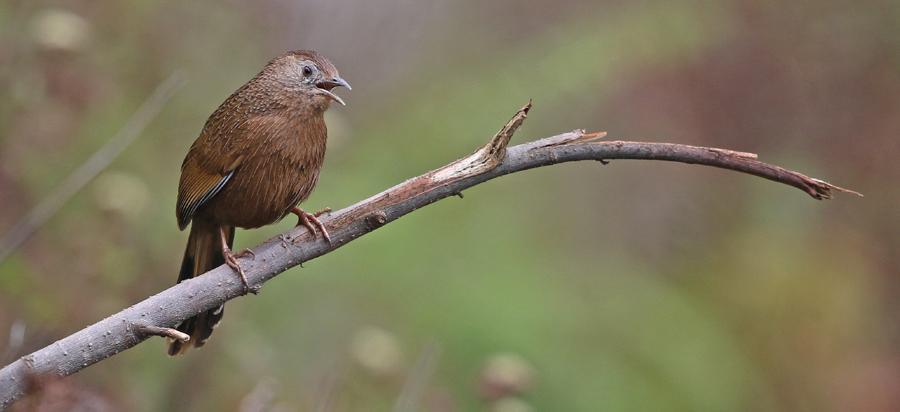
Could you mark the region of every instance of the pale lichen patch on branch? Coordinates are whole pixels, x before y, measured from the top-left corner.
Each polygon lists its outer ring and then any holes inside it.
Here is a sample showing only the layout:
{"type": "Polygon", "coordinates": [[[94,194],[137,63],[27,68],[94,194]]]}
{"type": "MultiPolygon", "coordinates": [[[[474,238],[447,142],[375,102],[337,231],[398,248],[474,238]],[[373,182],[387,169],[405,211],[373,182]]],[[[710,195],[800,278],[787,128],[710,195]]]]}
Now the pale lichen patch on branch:
{"type": "Polygon", "coordinates": [[[707,150],[718,153],[726,154],[726,155],[746,158],[751,159],[758,159],[758,155],[754,153],[735,151],[726,149],[714,148],[708,148],[707,150]]]}
{"type": "Polygon", "coordinates": [[[538,140],[531,144],[531,149],[544,148],[567,145],[582,144],[592,143],[604,138],[608,135],[605,131],[588,132],[583,129],[577,129],[570,132],[538,140]]]}

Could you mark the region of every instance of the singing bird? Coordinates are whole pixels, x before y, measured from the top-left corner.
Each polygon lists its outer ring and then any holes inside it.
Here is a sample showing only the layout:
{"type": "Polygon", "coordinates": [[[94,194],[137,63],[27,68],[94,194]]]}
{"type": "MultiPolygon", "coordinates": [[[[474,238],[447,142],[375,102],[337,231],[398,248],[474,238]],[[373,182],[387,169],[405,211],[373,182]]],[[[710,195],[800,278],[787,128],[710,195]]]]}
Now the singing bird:
{"type": "MultiPolygon", "coordinates": [[[[329,234],[316,215],[299,209],[298,204],[308,197],[317,183],[326,150],[327,132],[324,115],[332,100],[344,106],[344,101],[331,90],[337,87],[351,88],[328,59],[313,50],[287,52],[273,59],[253,78],[228,97],[207,120],[199,136],[189,150],[182,164],[176,208],[177,223],[182,230],[192,224],[179,275],[178,282],[197,276],[223,264],[229,265],[240,277],[246,292],[250,291],[244,272],[232,250],[235,228],[255,228],[274,223],[293,212],[315,236],[319,232],[330,242],[329,234]]],[[[174,355],[184,353],[190,346],[201,347],[222,318],[224,305],[179,323],[178,330],[191,336],[189,342],[170,341],[168,353],[174,355]]]]}

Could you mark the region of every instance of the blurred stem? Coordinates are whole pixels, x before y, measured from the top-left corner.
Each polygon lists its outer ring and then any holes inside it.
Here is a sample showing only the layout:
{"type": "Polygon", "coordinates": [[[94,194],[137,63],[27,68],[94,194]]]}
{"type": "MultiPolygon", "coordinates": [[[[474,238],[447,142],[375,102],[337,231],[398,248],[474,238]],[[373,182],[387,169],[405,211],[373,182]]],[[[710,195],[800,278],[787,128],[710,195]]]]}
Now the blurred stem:
{"type": "Polygon", "coordinates": [[[159,85],[115,135],[86,161],[68,176],[58,187],[53,190],[0,238],[0,263],[27,240],[30,236],[53,216],[76,194],[105,169],[132,143],[138,138],[147,126],[159,113],[167,102],[184,83],[183,77],[179,72],[175,72],[159,85]]]}

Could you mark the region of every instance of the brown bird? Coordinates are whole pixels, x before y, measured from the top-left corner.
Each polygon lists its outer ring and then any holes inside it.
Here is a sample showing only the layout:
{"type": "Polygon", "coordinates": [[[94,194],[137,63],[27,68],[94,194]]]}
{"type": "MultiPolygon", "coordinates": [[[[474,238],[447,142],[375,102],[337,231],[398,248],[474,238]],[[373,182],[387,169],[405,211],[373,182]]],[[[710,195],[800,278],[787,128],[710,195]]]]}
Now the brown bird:
{"type": "MultiPolygon", "coordinates": [[[[182,165],[176,211],[179,228],[183,230],[193,221],[179,276],[178,282],[197,276],[223,264],[229,265],[240,277],[246,292],[250,291],[245,275],[232,251],[235,228],[255,228],[277,222],[290,213],[298,214],[299,222],[315,234],[319,231],[330,242],[329,234],[317,217],[298,208],[298,204],[307,198],[317,183],[326,148],[327,132],[324,115],[332,100],[344,105],[343,100],[331,91],[337,86],[350,87],[331,62],[316,51],[289,51],[271,60],[262,71],[227,98],[207,120],[200,135],[190,148],[182,165]]],[[[187,343],[172,341],[167,352],[171,355],[183,353],[191,346],[202,347],[223,315],[224,305],[181,322],[177,329],[191,336],[187,343]]]]}

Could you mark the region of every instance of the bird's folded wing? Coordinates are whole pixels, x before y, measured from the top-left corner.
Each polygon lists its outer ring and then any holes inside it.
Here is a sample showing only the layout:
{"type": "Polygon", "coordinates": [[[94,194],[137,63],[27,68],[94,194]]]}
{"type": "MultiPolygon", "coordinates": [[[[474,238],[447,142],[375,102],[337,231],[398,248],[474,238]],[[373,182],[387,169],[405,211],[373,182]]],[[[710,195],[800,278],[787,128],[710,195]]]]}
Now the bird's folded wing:
{"type": "Polygon", "coordinates": [[[222,190],[234,174],[238,162],[232,162],[227,171],[220,172],[212,171],[206,167],[202,167],[202,163],[193,161],[189,158],[183,165],[176,210],[179,228],[184,229],[190,222],[198,208],[211,199],[222,190]]]}
{"type": "Polygon", "coordinates": [[[240,122],[221,127],[217,130],[204,130],[192,146],[183,162],[176,211],[179,226],[182,230],[189,224],[196,211],[224,188],[244,159],[244,152],[235,149],[241,146],[240,142],[254,142],[259,145],[269,145],[273,139],[277,140],[286,130],[283,118],[278,116],[254,115],[240,122]]]}

